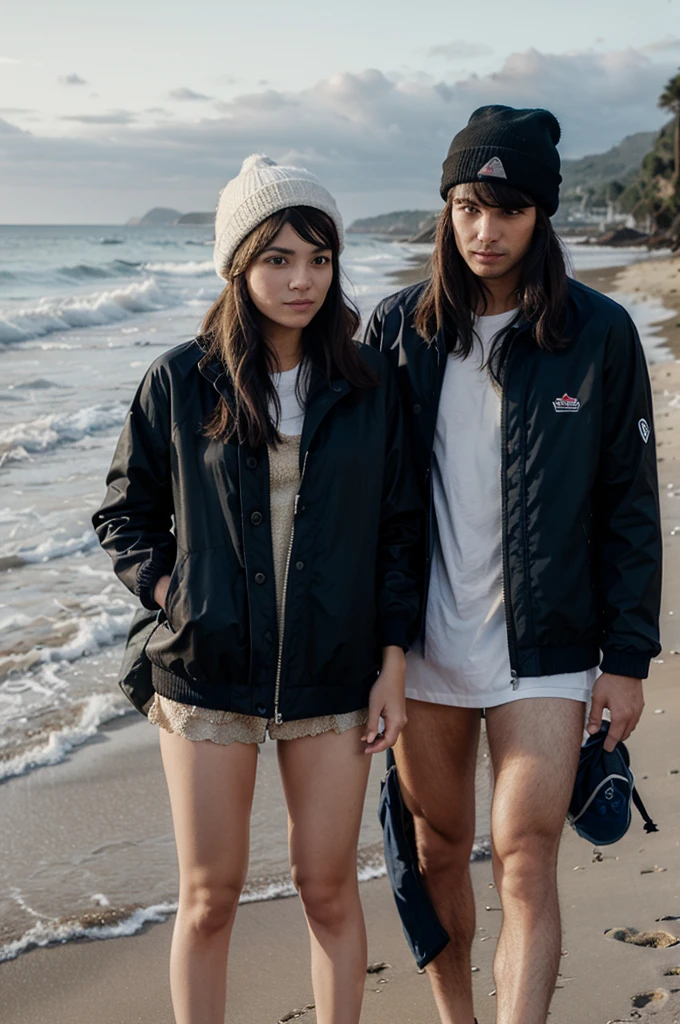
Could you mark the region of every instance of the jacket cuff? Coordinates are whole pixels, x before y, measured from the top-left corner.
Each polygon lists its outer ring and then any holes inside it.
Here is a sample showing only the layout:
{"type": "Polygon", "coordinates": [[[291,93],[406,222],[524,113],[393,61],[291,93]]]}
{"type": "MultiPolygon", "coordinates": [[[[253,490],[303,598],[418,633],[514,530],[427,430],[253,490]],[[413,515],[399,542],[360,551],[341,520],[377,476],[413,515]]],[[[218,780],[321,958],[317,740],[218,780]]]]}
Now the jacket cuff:
{"type": "Polygon", "coordinates": [[[637,652],[628,652],[613,650],[605,650],[600,667],[602,672],[637,679],[644,679],[648,678],[651,655],[637,652]]]}
{"type": "Polygon", "coordinates": [[[379,641],[381,647],[394,646],[401,647],[405,654],[409,649],[410,643],[409,638],[411,631],[411,621],[397,617],[393,617],[382,621],[379,631],[379,641]]]}
{"type": "Polygon", "coordinates": [[[144,607],[149,610],[157,610],[161,607],[155,600],[153,596],[156,584],[162,576],[168,574],[167,564],[164,559],[153,556],[140,565],[137,571],[134,592],[144,607]]]}

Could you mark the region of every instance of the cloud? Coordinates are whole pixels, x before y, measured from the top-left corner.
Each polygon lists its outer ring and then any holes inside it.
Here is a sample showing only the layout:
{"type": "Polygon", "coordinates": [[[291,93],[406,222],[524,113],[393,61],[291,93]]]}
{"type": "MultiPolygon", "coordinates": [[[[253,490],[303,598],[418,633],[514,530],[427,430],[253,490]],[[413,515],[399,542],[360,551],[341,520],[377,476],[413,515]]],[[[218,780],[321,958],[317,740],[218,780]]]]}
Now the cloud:
{"type": "Polygon", "coordinates": [[[5,114],[25,114],[34,113],[36,112],[33,108],[11,107],[0,107],[0,115],[5,114]]]}
{"type": "Polygon", "coordinates": [[[10,135],[16,136],[17,135],[24,135],[28,134],[17,126],[8,121],[3,118],[0,118],[0,136],[5,135],[5,136],[10,135]]]}
{"type": "Polygon", "coordinates": [[[429,48],[427,52],[427,57],[432,58],[441,57],[453,61],[457,60],[491,55],[493,52],[492,48],[483,43],[470,43],[463,40],[455,40],[445,44],[439,44],[429,48]]]}
{"type": "Polygon", "coordinates": [[[20,64],[21,62],[19,59],[7,57],[0,57],[0,64],[12,65],[13,64],[20,64]]]}
{"type": "Polygon", "coordinates": [[[226,180],[237,172],[246,154],[265,151],[276,160],[302,163],[318,173],[343,203],[361,194],[362,209],[378,211],[395,202],[439,202],[437,187],[441,163],[452,138],[476,107],[488,103],[549,107],[563,126],[562,156],[573,157],[605,150],[632,132],[657,128],[666,120],[655,104],[666,80],[676,70],[673,54],[631,48],[617,51],[550,54],[531,49],[511,54],[495,72],[483,75],[388,75],[377,69],[341,73],[299,91],[262,90],[220,101],[216,116],[176,117],[166,122],[135,124],[135,113],[124,111],[69,117],[74,127],[70,137],[42,137],[4,131],[0,137],[0,180],[7,185],[72,188],[80,183],[132,195],[143,180],[148,195],[183,209],[188,191],[209,209],[226,180]],[[113,140],[102,133],[85,133],[87,125],[120,125],[113,140]]]}
{"type": "Polygon", "coordinates": [[[66,75],[59,76],[58,80],[61,84],[69,86],[83,86],[88,84],[87,81],[74,72],[66,75]]]}
{"type": "Polygon", "coordinates": [[[134,112],[121,110],[107,113],[95,114],[65,115],[60,118],[62,121],[75,122],[85,125],[131,125],[137,120],[137,116],[134,112]]]}
{"type": "Polygon", "coordinates": [[[170,91],[169,96],[170,99],[181,101],[187,101],[191,102],[212,100],[212,97],[195,91],[186,87],[181,87],[170,91]]]}
{"type": "Polygon", "coordinates": [[[680,37],[676,36],[670,36],[642,47],[642,51],[647,51],[653,53],[663,53],[680,49],[680,37]]]}

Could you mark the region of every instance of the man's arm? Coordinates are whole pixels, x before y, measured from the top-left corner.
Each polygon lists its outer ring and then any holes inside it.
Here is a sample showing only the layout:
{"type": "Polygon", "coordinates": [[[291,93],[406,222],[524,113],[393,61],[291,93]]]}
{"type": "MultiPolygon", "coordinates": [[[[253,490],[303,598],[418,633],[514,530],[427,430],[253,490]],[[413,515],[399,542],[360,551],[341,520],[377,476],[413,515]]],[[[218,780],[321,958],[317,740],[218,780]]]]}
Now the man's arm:
{"type": "Polygon", "coordinates": [[[648,673],[650,660],[660,652],[659,623],[662,549],[651,388],[643,350],[634,325],[622,309],[608,335],[603,370],[603,412],[602,445],[593,505],[595,528],[595,563],[602,628],[602,676],[596,681],[588,730],[591,734],[599,729],[604,708],[609,707],[612,723],[605,749],[613,749],[618,739],[626,739],[638,723],[644,704],[641,681],[648,673]]]}

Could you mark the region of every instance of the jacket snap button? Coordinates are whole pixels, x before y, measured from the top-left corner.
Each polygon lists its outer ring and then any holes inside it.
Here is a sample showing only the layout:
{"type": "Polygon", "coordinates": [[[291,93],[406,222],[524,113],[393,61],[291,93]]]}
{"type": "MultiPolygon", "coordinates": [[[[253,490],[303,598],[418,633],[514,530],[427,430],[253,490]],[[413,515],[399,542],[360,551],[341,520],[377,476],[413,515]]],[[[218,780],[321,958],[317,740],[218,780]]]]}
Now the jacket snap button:
{"type": "Polygon", "coordinates": [[[420,404],[415,404],[413,407],[413,413],[417,415],[421,413],[422,409],[420,404]]]}
{"type": "Polygon", "coordinates": [[[256,526],[261,524],[263,520],[263,515],[258,511],[254,511],[251,516],[251,523],[256,526]]]}
{"type": "Polygon", "coordinates": [[[299,572],[300,571],[304,569],[304,563],[303,561],[299,561],[297,562],[296,563],[296,568],[299,572]]]}
{"type": "Polygon", "coordinates": [[[262,716],[266,715],[267,710],[265,705],[261,704],[257,704],[256,710],[258,715],[262,716]]]}
{"type": "Polygon", "coordinates": [[[247,468],[251,469],[255,469],[257,466],[257,460],[255,457],[251,456],[247,458],[246,463],[247,468]]]}
{"type": "Polygon", "coordinates": [[[257,572],[254,577],[255,583],[259,585],[265,584],[266,579],[265,574],[261,572],[257,572]]]}

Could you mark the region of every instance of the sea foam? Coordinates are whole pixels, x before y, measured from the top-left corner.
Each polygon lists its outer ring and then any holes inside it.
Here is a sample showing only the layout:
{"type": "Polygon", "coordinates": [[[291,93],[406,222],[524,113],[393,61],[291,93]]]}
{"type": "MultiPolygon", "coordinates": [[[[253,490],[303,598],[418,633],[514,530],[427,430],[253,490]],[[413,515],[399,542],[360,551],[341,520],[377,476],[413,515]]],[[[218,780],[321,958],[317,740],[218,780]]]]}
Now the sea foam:
{"type": "Polygon", "coordinates": [[[115,402],[86,407],[70,413],[52,414],[27,422],[21,422],[0,431],[0,453],[5,452],[12,458],[11,452],[19,447],[25,453],[39,453],[53,448],[62,443],[70,443],[78,441],[88,435],[121,426],[126,418],[128,408],[125,403],[115,402]]]}
{"type": "Polygon", "coordinates": [[[40,299],[36,304],[21,309],[0,311],[0,343],[7,344],[74,328],[84,328],[114,323],[137,314],[156,311],[175,305],[179,297],[171,292],[164,292],[152,277],[142,281],[96,293],[65,297],[40,299]]]}
{"type": "Polygon", "coordinates": [[[117,693],[92,695],[84,701],[81,714],[76,723],[50,733],[45,743],[38,744],[0,762],[0,781],[21,775],[33,769],[55,765],[63,762],[73,749],[85,743],[96,735],[100,727],[110,721],[135,712],[130,704],[122,705],[117,693]]]}

